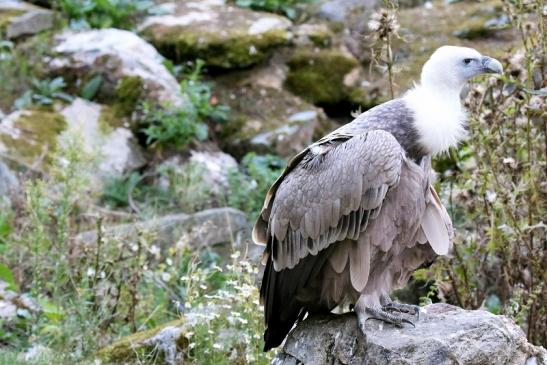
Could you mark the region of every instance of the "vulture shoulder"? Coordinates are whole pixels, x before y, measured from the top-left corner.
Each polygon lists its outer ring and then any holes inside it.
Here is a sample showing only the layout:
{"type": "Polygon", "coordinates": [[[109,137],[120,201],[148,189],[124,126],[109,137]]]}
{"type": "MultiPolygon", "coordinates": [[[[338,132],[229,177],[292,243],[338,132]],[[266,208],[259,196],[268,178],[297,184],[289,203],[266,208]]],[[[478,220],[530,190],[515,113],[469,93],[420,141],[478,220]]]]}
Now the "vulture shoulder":
{"type": "Polygon", "coordinates": [[[309,255],[315,255],[337,241],[348,239],[357,239],[366,228],[369,220],[378,214],[388,190],[398,183],[404,158],[404,151],[393,135],[383,130],[373,130],[352,136],[348,135],[331,135],[319,141],[295,157],[285,171],[268,192],[263,209],[253,229],[254,242],[267,244],[264,259],[271,257],[275,271],[294,268],[300,261],[309,255]]]}

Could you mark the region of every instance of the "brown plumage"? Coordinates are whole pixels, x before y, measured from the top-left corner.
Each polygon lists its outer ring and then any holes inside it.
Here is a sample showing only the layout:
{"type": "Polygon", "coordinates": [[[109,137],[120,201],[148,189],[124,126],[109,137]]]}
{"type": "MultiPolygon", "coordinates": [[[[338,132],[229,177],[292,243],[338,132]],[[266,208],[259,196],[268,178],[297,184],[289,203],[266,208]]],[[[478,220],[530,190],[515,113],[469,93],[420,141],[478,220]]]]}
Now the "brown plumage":
{"type": "MultiPolygon", "coordinates": [[[[263,209],[253,229],[253,241],[266,245],[263,262],[266,266],[261,288],[261,299],[264,305],[266,325],[265,338],[265,350],[279,345],[293,326],[308,313],[328,311],[345,304],[354,304],[363,332],[368,308],[379,308],[388,303],[391,290],[405,284],[414,270],[437,255],[447,254],[451,248],[453,234],[451,221],[432,186],[431,154],[435,152],[431,146],[440,145],[435,140],[431,145],[421,142],[420,128],[429,120],[419,120],[417,116],[428,115],[402,98],[381,105],[362,114],[357,119],[335,131],[310,146],[292,159],[286,169],[267,194],[263,209]]],[[[458,52],[451,49],[443,52],[453,58],[458,52]]],[[[470,51],[464,48],[463,57],[469,57],[470,51]]]]}

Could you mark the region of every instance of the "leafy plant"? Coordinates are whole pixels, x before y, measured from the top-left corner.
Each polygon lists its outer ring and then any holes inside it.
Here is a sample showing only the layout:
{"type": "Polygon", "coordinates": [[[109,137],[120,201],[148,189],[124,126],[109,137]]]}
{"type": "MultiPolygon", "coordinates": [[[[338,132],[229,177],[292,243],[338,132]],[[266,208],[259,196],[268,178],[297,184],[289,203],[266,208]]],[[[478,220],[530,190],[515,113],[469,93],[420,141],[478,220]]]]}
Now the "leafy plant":
{"type": "Polygon", "coordinates": [[[196,318],[190,332],[185,335],[190,339],[185,355],[196,363],[207,365],[220,364],[269,364],[273,353],[262,353],[262,339],[263,325],[262,310],[259,303],[259,295],[255,280],[259,270],[245,258],[242,258],[239,252],[235,252],[232,256],[232,262],[224,270],[217,266],[207,270],[197,267],[192,267],[181,279],[185,286],[187,291],[184,307],[188,312],[187,317],[196,318]],[[222,272],[225,277],[225,282],[219,290],[210,293],[206,284],[211,276],[215,271],[222,272]]]}
{"type": "Polygon", "coordinates": [[[138,16],[146,14],[149,9],[154,5],[153,1],[147,0],[59,0],[58,5],[60,9],[70,21],[70,27],[74,29],[99,28],[119,28],[126,29],[131,28],[138,16]]]}
{"type": "Polygon", "coordinates": [[[156,106],[146,102],[142,104],[141,109],[142,115],[141,124],[145,126],[143,131],[147,138],[147,143],[162,146],[172,146],[179,149],[183,149],[194,140],[203,141],[208,137],[208,128],[204,121],[209,120],[216,122],[221,122],[227,119],[228,108],[214,102],[210,85],[201,81],[201,73],[204,63],[198,59],[195,67],[189,72],[180,85],[182,94],[187,97],[188,102],[181,106],[156,106]]]}
{"type": "Polygon", "coordinates": [[[471,308],[486,307],[492,311],[513,317],[525,330],[530,341],[539,345],[547,344],[547,287],[546,224],[547,208],[545,191],[547,150],[546,137],[547,130],[544,92],[547,82],[544,71],[545,47],[544,27],[540,2],[527,3],[504,1],[504,7],[522,36],[522,49],[505,56],[506,72],[503,78],[488,78],[480,85],[473,86],[466,100],[470,114],[470,138],[467,155],[455,155],[460,173],[448,178],[444,193],[449,197],[449,209],[458,233],[453,257],[437,262],[433,269],[440,295],[463,307],[471,308]],[[536,22],[531,24],[529,13],[537,10],[536,22]]]}
{"type": "Polygon", "coordinates": [[[232,170],[229,176],[230,193],[226,200],[229,206],[236,207],[248,213],[253,219],[260,213],[266,193],[275,180],[279,177],[286,163],[279,157],[272,155],[258,155],[251,152],[244,156],[241,163],[242,171],[232,170]]]}
{"type": "Polygon", "coordinates": [[[237,6],[281,14],[282,14],[292,19],[296,19],[299,14],[296,7],[300,4],[316,2],[318,0],[232,0],[237,6]]]}
{"type": "Polygon", "coordinates": [[[37,79],[32,79],[31,90],[26,91],[20,98],[16,100],[14,104],[17,109],[21,109],[32,104],[41,105],[51,105],[56,99],[70,102],[74,99],[72,96],[62,91],[66,86],[63,77],[57,77],[52,80],[48,79],[41,80],[37,79]]]}

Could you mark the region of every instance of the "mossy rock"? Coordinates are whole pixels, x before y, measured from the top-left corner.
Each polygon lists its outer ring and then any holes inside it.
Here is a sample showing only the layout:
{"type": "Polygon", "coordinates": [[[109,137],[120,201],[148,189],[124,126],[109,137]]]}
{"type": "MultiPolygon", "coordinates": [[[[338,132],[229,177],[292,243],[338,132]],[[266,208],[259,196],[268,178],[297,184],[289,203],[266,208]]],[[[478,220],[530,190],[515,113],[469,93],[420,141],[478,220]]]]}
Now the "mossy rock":
{"type": "Polygon", "coordinates": [[[290,70],[287,76],[286,85],[293,93],[302,97],[311,103],[320,105],[325,104],[330,105],[342,103],[349,98],[349,90],[344,84],[345,77],[355,68],[359,66],[358,61],[348,53],[333,49],[316,50],[314,49],[297,50],[288,63],[290,70]]]}
{"type": "Polygon", "coordinates": [[[131,76],[129,77],[125,77],[119,80],[115,92],[115,101],[113,105],[113,109],[117,117],[123,117],[130,116],[135,111],[137,106],[143,95],[143,80],[137,76],[131,76]]]}
{"type": "Polygon", "coordinates": [[[51,10],[41,8],[23,1],[11,0],[6,2],[0,2],[0,38],[6,38],[11,39],[26,35],[32,35],[53,27],[53,20],[54,16],[51,10]]]}
{"type": "Polygon", "coordinates": [[[66,127],[66,122],[63,116],[49,109],[34,109],[14,112],[2,120],[0,132],[0,150],[9,155],[15,156],[21,162],[28,165],[32,165],[41,158],[43,157],[46,164],[50,162],[49,158],[57,146],[58,141],[58,137],[66,127]]]}
{"type": "Polygon", "coordinates": [[[24,10],[18,9],[9,9],[11,8],[4,9],[0,7],[0,36],[5,36],[6,30],[6,29],[11,23],[12,19],[20,15],[24,14],[24,10]]]}
{"type": "Polygon", "coordinates": [[[227,69],[234,68],[243,68],[257,63],[267,57],[273,48],[287,43],[291,36],[288,29],[291,25],[290,21],[280,16],[243,9],[227,5],[214,5],[204,4],[199,13],[192,7],[187,6],[186,2],[177,3],[177,7],[173,15],[152,16],[146,19],[140,28],[143,36],[156,46],[163,55],[175,61],[193,60],[197,58],[204,60],[208,66],[227,69]]]}
{"type": "Polygon", "coordinates": [[[229,122],[220,127],[219,136],[223,150],[238,158],[250,151],[261,153],[273,153],[285,157],[290,157],[311,143],[314,132],[317,127],[325,124],[326,118],[322,110],[317,108],[298,97],[284,90],[279,90],[274,88],[258,86],[252,82],[241,84],[232,80],[225,83],[220,81],[217,85],[218,98],[220,102],[229,106],[231,110],[229,122]]]}
{"type": "MultiPolygon", "coordinates": [[[[106,364],[116,364],[129,362],[144,358],[152,352],[156,350],[154,344],[150,343],[151,339],[167,327],[180,327],[184,325],[184,320],[178,319],[167,323],[158,327],[151,329],[134,333],[134,334],[124,337],[101,349],[93,356],[106,364]]],[[[175,341],[178,348],[183,348],[187,346],[187,339],[182,335],[175,341]]]]}

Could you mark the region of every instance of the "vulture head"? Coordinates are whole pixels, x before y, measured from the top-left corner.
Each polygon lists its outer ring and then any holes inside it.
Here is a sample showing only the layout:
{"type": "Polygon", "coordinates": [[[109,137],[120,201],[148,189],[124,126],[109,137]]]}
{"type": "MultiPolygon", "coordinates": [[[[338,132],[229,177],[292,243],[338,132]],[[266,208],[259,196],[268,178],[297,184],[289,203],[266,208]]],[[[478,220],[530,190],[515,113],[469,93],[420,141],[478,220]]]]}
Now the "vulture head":
{"type": "Polygon", "coordinates": [[[444,46],[437,49],[423,66],[421,77],[421,84],[428,87],[439,87],[451,89],[459,93],[466,81],[478,75],[489,73],[494,73],[501,74],[503,70],[501,63],[495,59],[482,55],[474,49],[465,47],[449,46],[444,46]]]}

